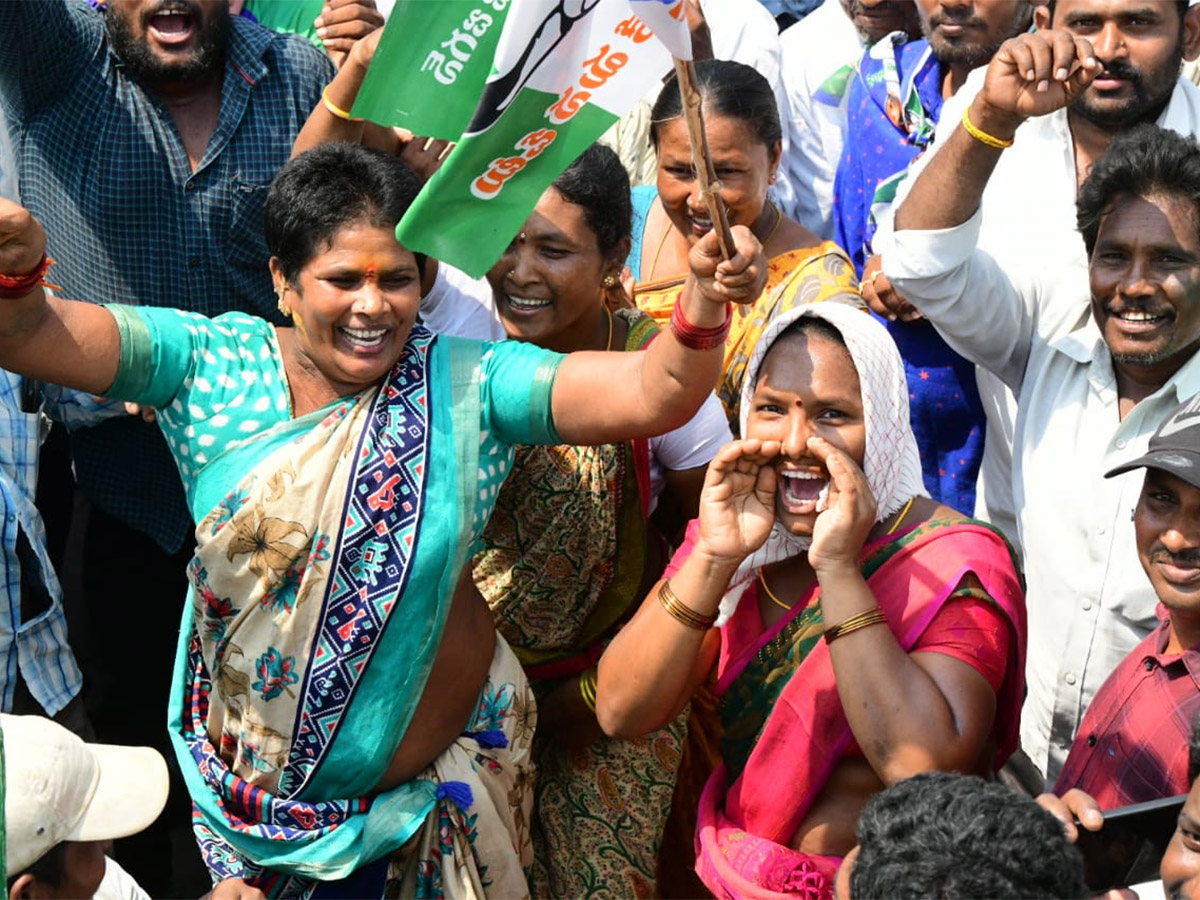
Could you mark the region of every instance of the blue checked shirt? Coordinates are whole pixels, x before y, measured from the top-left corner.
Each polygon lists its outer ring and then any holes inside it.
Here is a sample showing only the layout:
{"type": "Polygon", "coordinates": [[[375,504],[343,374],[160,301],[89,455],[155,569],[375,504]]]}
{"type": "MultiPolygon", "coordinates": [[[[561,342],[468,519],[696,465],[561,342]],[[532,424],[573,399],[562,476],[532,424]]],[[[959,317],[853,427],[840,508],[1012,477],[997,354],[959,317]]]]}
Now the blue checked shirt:
{"type": "MultiPolygon", "coordinates": [[[[44,0],[40,2],[0,2],[0,93],[16,155],[22,201],[47,228],[50,255],[58,261],[49,279],[62,286],[64,296],[86,300],[176,307],[211,315],[238,309],[277,321],[261,217],[269,182],[289,156],[292,143],[335,71],[329,59],[302,37],[276,34],[242,18],[233,18],[218,124],[194,173],[167,107],[130,76],[108,44],[102,15],[80,0],[44,0]]],[[[71,439],[78,477],[89,498],[107,512],[146,533],[170,552],[178,548],[191,528],[177,471],[156,428],[131,417],[80,432],[71,439]]]]}
{"type": "MultiPolygon", "coordinates": [[[[41,414],[20,412],[20,377],[0,368],[0,570],[0,662],[0,698],[4,711],[11,711],[18,672],[47,716],[57,714],[81,689],[81,674],[68,643],[61,589],[46,552],[44,525],[34,504],[43,418],[41,414]],[[38,565],[38,572],[25,575],[40,580],[49,598],[49,608],[28,622],[21,622],[22,571],[17,549],[19,530],[23,531],[38,565]]],[[[45,410],[55,418],[71,425],[87,424],[125,411],[119,404],[98,404],[86,395],[47,386],[45,410]]]]}

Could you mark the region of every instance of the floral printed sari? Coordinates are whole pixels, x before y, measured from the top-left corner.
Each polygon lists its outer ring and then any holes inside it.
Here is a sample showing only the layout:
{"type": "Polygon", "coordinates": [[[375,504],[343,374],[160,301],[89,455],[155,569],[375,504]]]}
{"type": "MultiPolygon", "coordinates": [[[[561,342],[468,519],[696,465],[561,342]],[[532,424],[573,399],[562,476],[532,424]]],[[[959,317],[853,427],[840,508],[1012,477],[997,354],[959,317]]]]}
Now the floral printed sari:
{"type": "Polygon", "coordinates": [[[170,710],[172,737],[195,804],[194,824],[205,860],[215,878],[242,876],[274,896],[325,895],[382,896],[386,886],[421,896],[525,896],[528,892],[521,866],[529,861],[530,749],[535,716],[531,695],[517,661],[501,640],[470,728],[419,777],[379,794],[375,792],[425,690],[467,548],[478,529],[480,430],[480,344],[441,339],[417,329],[383,386],[274,427],[226,452],[223,470],[247,473],[197,527],[198,549],[189,570],[194,608],[186,610],[170,710]],[[263,457],[259,440],[274,448],[263,457]]]}

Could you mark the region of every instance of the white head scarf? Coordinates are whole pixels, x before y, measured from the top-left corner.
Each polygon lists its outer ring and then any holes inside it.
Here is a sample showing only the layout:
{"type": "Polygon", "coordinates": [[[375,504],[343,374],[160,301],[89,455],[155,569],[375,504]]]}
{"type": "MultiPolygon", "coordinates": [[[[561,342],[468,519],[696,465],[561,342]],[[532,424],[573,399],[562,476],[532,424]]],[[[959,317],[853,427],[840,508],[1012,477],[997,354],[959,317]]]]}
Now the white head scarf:
{"type": "MultiPolygon", "coordinates": [[[[910,425],[907,381],[899,352],[885,328],[860,308],[836,300],[794,307],[769,323],[752,352],[741,389],[740,412],[740,432],[744,438],[749,412],[763,361],[776,340],[790,326],[803,317],[819,318],[833,325],[841,333],[861,382],[866,439],[863,471],[877,503],[877,521],[881,521],[900,509],[912,496],[927,496],[923,483],[918,450],[910,425]]],[[[731,616],[746,585],[762,566],[807,552],[812,539],[791,534],[777,521],[766,543],[742,562],[721,602],[717,624],[722,626],[731,616]]]]}

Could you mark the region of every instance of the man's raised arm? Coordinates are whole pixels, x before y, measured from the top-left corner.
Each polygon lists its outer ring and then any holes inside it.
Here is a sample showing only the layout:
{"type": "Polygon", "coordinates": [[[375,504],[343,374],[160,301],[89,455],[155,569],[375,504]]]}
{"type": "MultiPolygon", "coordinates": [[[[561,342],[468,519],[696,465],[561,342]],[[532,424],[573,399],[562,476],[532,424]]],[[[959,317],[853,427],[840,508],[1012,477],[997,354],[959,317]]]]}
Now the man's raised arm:
{"type": "Polygon", "coordinates": [[[941,127],[954,129],[946,143],[921,172],[895,216],[895,230],[933,230],[951,228],[965,223],[979,206],[981,196],[1004,148],[1010,145],[1017,129],[1027,118],[1048,114],[1068,105],[1092,82],[1100,68],[1089,42],[1063,31],[1050,30],[1024,34],[1005,42],[991,60],[982,89],[971,102],[961,123],[941,123],[941,127]]]}
{"type": "Polygon", "coordinates": [[[13,0],[0,3],[0,100],[15,129],[25,117],[70,90],[84,66],[90,64],[103,34],[103,16],[66,0],[13,0]]]}

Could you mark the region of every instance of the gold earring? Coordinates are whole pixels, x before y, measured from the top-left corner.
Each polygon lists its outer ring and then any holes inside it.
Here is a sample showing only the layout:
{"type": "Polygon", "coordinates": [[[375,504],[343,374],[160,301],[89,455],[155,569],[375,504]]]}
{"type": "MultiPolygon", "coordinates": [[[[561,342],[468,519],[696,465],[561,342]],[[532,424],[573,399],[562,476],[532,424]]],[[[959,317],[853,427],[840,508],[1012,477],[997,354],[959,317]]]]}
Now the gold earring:
{"type": "Polygon", "coordinates": [[[617,285],[618,281],[615,275],[610,274],[605,276],[602,281],[602,284],[605,289],[612,289],[617,285]]]}
{"type": "Polygon", "coordinates": [[[287,289],[286,285],[279,287],[277,296],[278,298],[278,311],[284,316],[290,318],[292,313],[289,307],[285,305],[284,299],[287,289]]]}

